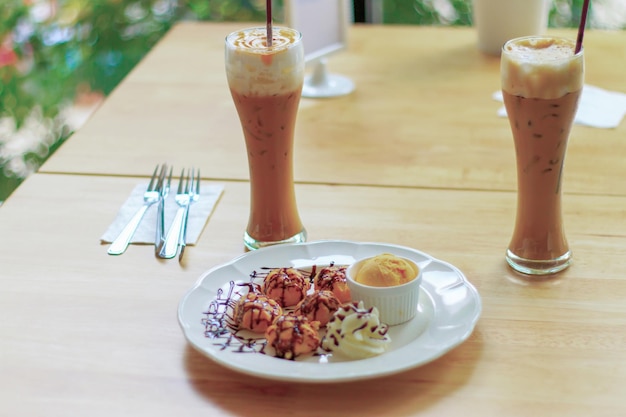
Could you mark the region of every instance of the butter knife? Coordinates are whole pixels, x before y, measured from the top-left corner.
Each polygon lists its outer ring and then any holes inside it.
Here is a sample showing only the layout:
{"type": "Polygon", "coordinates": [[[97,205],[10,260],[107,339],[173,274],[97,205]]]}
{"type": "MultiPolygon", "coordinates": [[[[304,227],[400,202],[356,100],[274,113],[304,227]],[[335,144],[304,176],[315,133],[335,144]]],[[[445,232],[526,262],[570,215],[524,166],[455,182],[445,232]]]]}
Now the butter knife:
{"type": "Polygon", "coordinates": [[[165,202],[169,193],[172,176],[172,168],[171,166],[166,181],[165,177],[166,169],[165,163],[159,179],[158,187],[159,193],[160,194],[157,211],[157,213],[155,243],[155,254],[158,255],[165,242],[165,202]]]}

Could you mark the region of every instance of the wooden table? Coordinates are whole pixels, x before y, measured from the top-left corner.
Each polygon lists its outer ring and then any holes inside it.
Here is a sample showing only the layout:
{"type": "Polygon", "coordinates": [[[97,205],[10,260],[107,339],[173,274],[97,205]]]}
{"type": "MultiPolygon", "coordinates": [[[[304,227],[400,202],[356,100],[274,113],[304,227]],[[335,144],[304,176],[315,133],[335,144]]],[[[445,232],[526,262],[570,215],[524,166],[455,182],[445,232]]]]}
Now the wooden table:
{"type": "MultiPolygon", "coordinates": [[[[369,184],[464,189],[515,190],[515,166],[511,134],[508,121],[495,115],[500,105],[490,97],[500,87],[498,58],[484,55],[475,48],[476,37],[472,28],[449,28],[357,25],[349,32],[349,48],[329,58],[329,70],[353,78],[357,90],[349,96],[325,100],[302,99],[296,130],[295,175],[297,181],[336,184],[369,184]]],[[[245,25],[238,23],[208,25],[188,23],[175,27],[105,102],[92,122],[83,128],[44,165],[40,172],[56,172],[125,175],[144,175],[151,171],[156,161],[169,161],[174,164],[200,166],[204,176],[217,179],[248,179],[248,173],[242,133],[226,82],[223,57],[225,35],[245,25]]],[[[616,129],[601,130],[576,125],[570,141],[563,184],[565,192],[626,195],[626,165],[622,162],[626,151],[626,122],[616,129]]],[[[626,80],[624,76],[626,35],[621,32],[590,32],[585,36],[587,83],[609,89],[626,91],[626,80]]],[[[576,37],[571,30],[557,34],[576,37]]]]}
{"type": "MultiPolygon", "coordinates": [[[[569,190],[563,197],[566,230],[576,261],[555,279],[534,283],[519,280],[502,259],[513,225],[515,199],[511,166],[496,173],[496,163],[512,156],[504,122],[492,116],[498,105],[488,99],[492,87],[467,86],[465,93],[485,102],[467,111],[483,114],[473,122],[476,130],[504,137],[478,140],[477,147],[464,146],[459,139],[444,145],[439,140],[451,138],[445,131],[464,131],[454,122],[442,125],[441,137],[424,135],[387,138],[400,146],[442,151],[438,165],[425,158],[423,169],[407,163],[405,175],[386,168],[363,170],[367,160],[345,159],[334,178],[331,168],[314,169],[301,152],[306,148],[333,160],[336,145],[348,141],[336,151],[348,155],[357,138],[341,135],[353,122],[359,129],[355,109],[373,104],[362,84],[354,97],[304,104],[302,113],[327,117],[326,136],[302,133],[297,192],[301,214],[311,240],[334,239],[386,242],[417,248],[458,267],[479,290],[483,303],[483,313],[471,338],[439,359],[418,368],[378,379],[336,384],[287,383],[245,376],[214,363],[188,345],[177,323],[176,308],[183,295],[206,270],[244,253],[241,237],[248,216],[248,189],[241,143],[226,94],[213,103],[197,91],[221,85],[218,76],[184,61],[201,59],[233,24],[184,24],[175,28],[81,130],[58,151],[40,172],[27,179],[0,209],[0,416],[160,416],[185,415],[224,416],[536,416],[626,416],[626,275],[626,194],[618,178],[612,178],[608,171],[619,170],[619,132],[577,129],[575,134],[614,144],[618,149],[610,155],[585,148],[606,165],[602,171],[581,163],[578,174],[568,176],[569,190]],[[164,159],[177,165],[199,165],[208,182],[221,182],[226,188],[198,243],[187,250],[184,264],[156,259],[151,246],[132,246],[123,256],[110,257],[98,240],[135,184],[164,159]],[[177,55],[182,73],[158,70],[177,55]],[[179,129],[180,151],[171,155],[168,140],[179,129]],[[322,109],[326,105],[353,115],[349,122],[322,109]],[[216,150],[191,151],[204,141],[216,150]],[[223,141],[210,138],[210,132],[227,134],[223,141]],[[487,152],[495,157],[472,167],[487,152]],[[169,113],[176,127],[162,119],[169,113]],[[463,152],[452,153],[454,146],[463,146],[463,152]],[[188,95],[179,96],[187,81],[188,95]],[[467,176],[454,176],[468,168],[467,176]]],[[[351,75],[374,47],[365,38],[441,39],[446,48],[463,52],[466,60],[486,67],[485,81],[497,75],[493,60],[474,54],[472,33],[466,29],[364,26],[353,29],[351,58],[337,56],[332,65],[351,75]]],[[[601,52],[626,42],[626,34],[589,33],[585,38],[601,52]]],[[[407,110],[399,107],[399,118],[393,125],[396,133],[416,130],[407,110]]],[[[368,67],[373,88],[383,90],[380,68],[368,67]]],[[[461,79],[446,85],[441,77],[442,96],[460,86],[461,79]]],[[[378,105],[388,115],[397,107],[397,98],[378,105]]],[[[430,91],[433,107],[446,107],[434,96],[435,86],[430,91]]],[[[462,106],[467,97],[460,95],[448,107],[462,106]]],[[[422,54],[433,57],[440,52],[421,46],[422,54]]],[[[373,154],[380,146],[365,146],[359,152],[373,154]]],[[[411,58],[416,65],[425,61],[417,55],[411,58]]],[[[221,61],[208,64],[221,72],[221,61]]]]}

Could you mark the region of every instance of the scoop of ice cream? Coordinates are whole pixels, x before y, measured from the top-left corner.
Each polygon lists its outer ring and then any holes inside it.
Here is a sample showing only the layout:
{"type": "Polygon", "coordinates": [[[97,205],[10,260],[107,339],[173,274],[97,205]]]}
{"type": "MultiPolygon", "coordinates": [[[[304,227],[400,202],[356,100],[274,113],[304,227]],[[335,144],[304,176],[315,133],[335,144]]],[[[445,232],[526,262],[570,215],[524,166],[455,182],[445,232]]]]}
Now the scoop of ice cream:
{"type": "Polygon", "coordinates": [[[375,307],[365,309],[363,302],[345,304],[336,312],[327,325],[327,331],[322,341],[321,347],[325,350],[340,353],[348,357],[356,359],[366,358],[382,354],[388,349],[391,339],[387,334],[388,326],[380,322],[378,311],[375,307]]]}
{"type": "Polygon", "coordinates": [[[274,348],[277,357],[293,360],[298,356],[316,351],[320,343],[319,332],[319,323],[316,321],[311,322],[305,317],[292,314],[279,316],[272,325],[267,328],[265,335],[268,345],[274,348]]]}
{"type": "Polygon", "coordinates": [[[418,274],[417,267],[407,260],[388,253],[384,253],[365,260],[363,264],[354,277],[355,281],[364,285],[379,287],[386,287],[402,285],[416,278],[418,274]]]}

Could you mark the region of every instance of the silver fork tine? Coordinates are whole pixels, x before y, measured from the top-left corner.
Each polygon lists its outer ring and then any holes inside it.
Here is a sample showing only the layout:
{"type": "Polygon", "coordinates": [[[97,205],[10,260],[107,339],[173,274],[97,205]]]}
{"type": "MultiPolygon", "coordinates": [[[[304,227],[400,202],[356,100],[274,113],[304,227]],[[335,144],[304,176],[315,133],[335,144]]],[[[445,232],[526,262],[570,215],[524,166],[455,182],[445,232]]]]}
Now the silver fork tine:
{"type": "Polygon", "coordinates": [[[197,175],[195,188],[194,197],[196,197],[196,199],[193,201],[197,201],[197,197],[198,199],[199,198],[200,192],[200,171],[198,168],[197,175]]]}
{"type": "Polygon", "coordinates": [[[188,218],[188,214],[190,209],[190,205],[198,200],[200,195],[200,171],[198,168],[197,173],[194,178],[194,171],[192,168],[191,181],[191,186],[189,194],[190,196],[189,203],[186,210],[183,223],[181,226],[182,230],[179,245],[180,245],[179,262],[182,261],[183,256],[186,246],[186,241],[188,218]]]}
{"type": "Polygon", "coordinates": [[[113,241],[108,250],[108,254],[113,255],[119,255],[125,252],[129,244],[131,239],[140,223],[148,208],[159,200],[160,192],[157,190],[158,180],[164,173],[166,168],[165,165],[161,165],[160,175],[156,176],[159,171],[159,165],[157,165],[153,173],[148,186],[143,196],[144,203],[122,230],[116,239],[113,241]]]}

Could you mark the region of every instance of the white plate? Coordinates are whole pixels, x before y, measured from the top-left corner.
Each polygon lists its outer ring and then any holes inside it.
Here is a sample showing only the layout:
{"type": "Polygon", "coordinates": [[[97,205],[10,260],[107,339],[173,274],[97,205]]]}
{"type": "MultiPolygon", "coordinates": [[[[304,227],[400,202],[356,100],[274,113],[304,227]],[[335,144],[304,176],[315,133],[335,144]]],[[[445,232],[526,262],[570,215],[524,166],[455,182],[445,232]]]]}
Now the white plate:
{"type": "MultiPolygon", "coordinates": [[[[276,380],[311,382],[334,382],[363,379],[392,374],[425,364],[443,355],[466,340],[472,332],[481,312],[481,300],[476,290],[456,267],[411,248],[389,244],[342,241],[320,241],[300,244],[274,246],[247,253],[225,264],[212,269],[203,275],[192,289],[181,300],[178,311],[179,322],[186,338],[196,349],[222,365],[243,373],[276,380]],[[347,360],[325,355],[314,355],[292,361],[278,358],[258,352],[258,348],[247,346],[233,339],[231,331],[225,331],[217,337],[205,336],[207,317],[215,318],[215,313],[207,314],[210,306],[216,307],[229,291],[231,281],[248,282],[251,273],[269,267],[293,267],[307,269],[314,265],[323,266],[333,263],[348,265],[359,259],[380,254],[385,252],[413,259],[424,271],[417,316],[405,324],[390,327],[389,332],[392,342],[388,351],[380,356],[358,360],[347,360]]],[[[214,336],[219,333],[208,331],[214,336]]]]}

